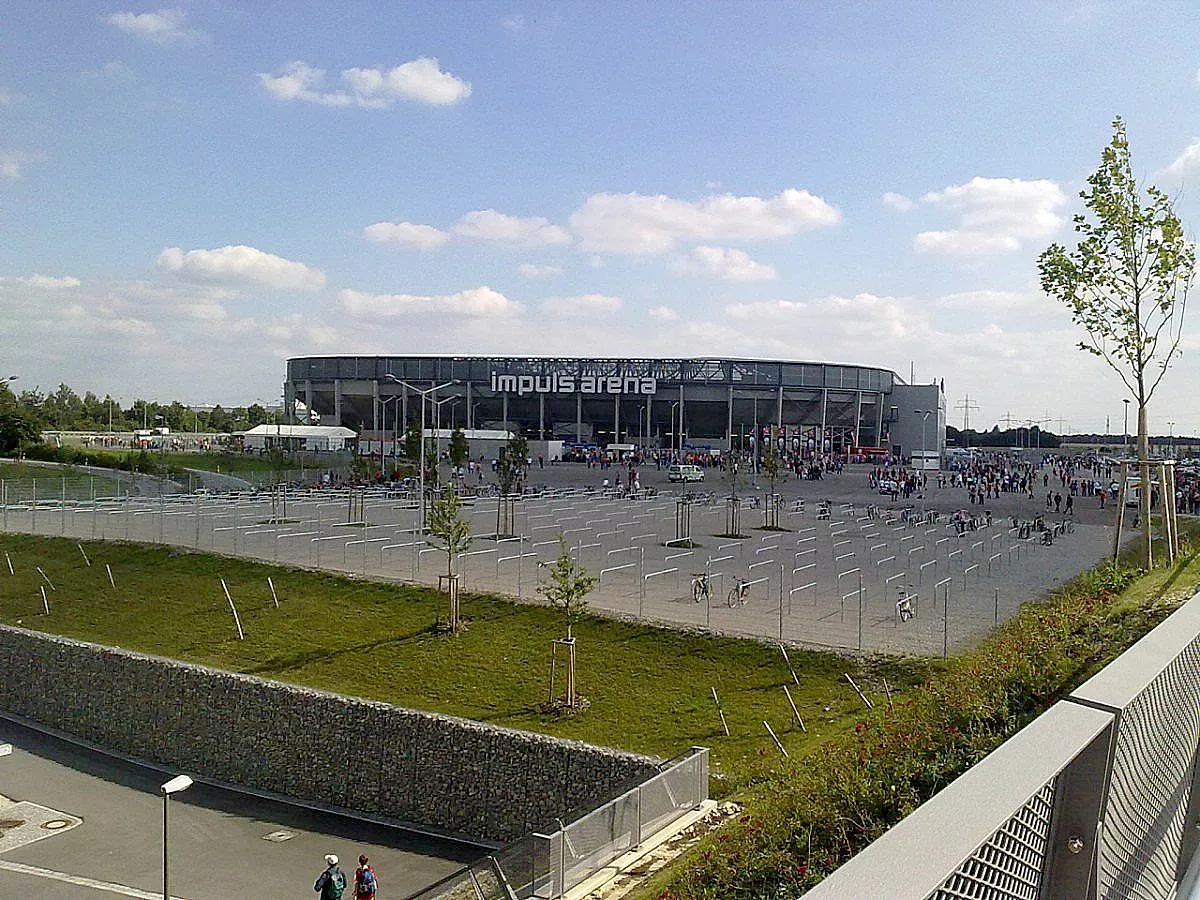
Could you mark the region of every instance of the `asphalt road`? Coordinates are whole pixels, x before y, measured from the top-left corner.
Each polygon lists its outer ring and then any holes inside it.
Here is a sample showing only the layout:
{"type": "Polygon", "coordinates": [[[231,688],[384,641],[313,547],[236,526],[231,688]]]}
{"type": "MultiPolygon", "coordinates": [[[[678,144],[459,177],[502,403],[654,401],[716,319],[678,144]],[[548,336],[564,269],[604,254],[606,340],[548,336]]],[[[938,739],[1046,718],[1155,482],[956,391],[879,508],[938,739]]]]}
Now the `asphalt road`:
{"type": "MultiPolygon", "coordinates": [[[[0,758],[0,896],[6,900],[102,900],[121,897],[162,898],[163,801],[158,788],[170,776],[97,754],[0,719],[0,743],[12,743],[13,753],[0,758]],[[49,826],[64,825],[60,831],[40,828],[30,802],[51,809],[49,826]],[[5,850],[31,833],[38,840],[5,850]],[[4,826],[22,817],[31,823],[19,828],[4,826]]],[[[380,877],[380,899],[404,897],[437,881],[485,852],[479,848],[418,836],[389,827],[296,808],[199,784],[171,799],[170,836],[171,896],[189,900],[227,900],[234,897],[293,898],[314,897],[313,882],[324,867],[323,855],[336,852],[349,878],[361,852],[367,854],[380,877]],[[290,835],[280,842],[267,837],[280,832],[290,835]]]]}

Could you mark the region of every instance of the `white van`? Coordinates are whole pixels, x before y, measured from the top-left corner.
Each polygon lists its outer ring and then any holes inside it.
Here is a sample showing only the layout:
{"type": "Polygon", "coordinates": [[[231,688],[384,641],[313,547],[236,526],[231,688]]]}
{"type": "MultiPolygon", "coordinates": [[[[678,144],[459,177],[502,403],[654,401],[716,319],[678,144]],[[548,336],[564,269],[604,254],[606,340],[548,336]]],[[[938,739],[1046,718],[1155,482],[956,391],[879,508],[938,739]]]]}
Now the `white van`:
{"type": "Polygon", "coordinates": [[[669,466],[668,473],[668,482],[679,482],[704,481],[704,473],[700,466],[693,465],[681,465],[678,464],[669,466]]]}

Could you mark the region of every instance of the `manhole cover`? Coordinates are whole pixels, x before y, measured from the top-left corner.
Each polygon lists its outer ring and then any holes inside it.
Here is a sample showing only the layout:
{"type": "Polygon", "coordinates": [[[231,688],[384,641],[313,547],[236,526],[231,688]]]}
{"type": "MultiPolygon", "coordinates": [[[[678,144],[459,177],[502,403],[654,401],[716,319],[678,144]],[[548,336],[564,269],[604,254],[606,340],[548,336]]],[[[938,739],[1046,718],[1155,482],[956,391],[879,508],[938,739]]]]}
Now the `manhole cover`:
{"type": "Polygon", "coordinates": [[[0,819],[0,829],[4,829],[17,828],[22,826],[25,824],[25,820],[21,819],[0,819]]]}
{"type": "Polygon", "coordinates": [[[294,833],[286,831],[275,831],[263,836],[266,841],[280,843],[289,840],[295,836],[294,833]]]}
{"type": "Polygon", "coordinates": [[[70,820],[58,818],[60,819],[51,819],[41,823],[41,828],[51,831],[55,831],[71,827],[74,823],[70,820]]]}

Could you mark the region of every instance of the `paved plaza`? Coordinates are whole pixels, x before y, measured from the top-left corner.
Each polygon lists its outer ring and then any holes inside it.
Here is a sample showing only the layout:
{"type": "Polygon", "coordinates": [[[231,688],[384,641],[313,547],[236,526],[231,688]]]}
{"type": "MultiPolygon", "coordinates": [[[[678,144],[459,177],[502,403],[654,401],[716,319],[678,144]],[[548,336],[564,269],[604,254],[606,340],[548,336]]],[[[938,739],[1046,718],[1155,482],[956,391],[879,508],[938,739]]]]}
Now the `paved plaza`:
{"type": "MultiPolygon", "coordinates": [[[[707,470],[707,482],[688,486],[691,546],[676,543],[678,502],[684,490],[652,466],[640,469],[641,494],[631,499],[605,487],[621,470],[562,464],[531,469],[529,483],[545,489],[514,504],[516,538],[495,539],[498,500],[489,496],[467,501],[464,511],[476,538],[458,564],[463,590],[496,592],[531,601],[564,540],[600,582],[588,600],[594,610],[666,624],[834,649],[938,654],[986,631],[1028,599],[1040,596],[1111,553],[1115,509],[1100,510],[1097,499],[1078,497],[1070,526],[1047,547],[1036,532],[1026,537],[1014,525],[1045,514],[1044,489],[1036,501],[1015,492],[981,506],[968,504],[965,488],[945,488],[896,502],[871,490],[866,466],[812,482],[791,477],[778,483],[786,531],[762,530],[765,481],[741,485],[741,538],[725,537],[728,487],[717,470],[707,470]],[[703,572],[709,576],[710,598],[693,602],[692,578],[703,572]],[[910,596],[916,617],[901,623],[895,605],[901,589],[910,596]],[[750,582],[745,603],[728,606],[727,595],[738,579],[750,582]],[[951,520],[956,509],[976,518],[976,529],[959,530],[951,520]]],[[[283,501],[265,494],[179,495],[152,498],[8,503],[1,512],[3,530],[90,539],[149,541],[381,580],[434,583],[445,568],[445,556],[418,537],[416,493],[369,488],[365,493],[345,490],[293,491],[283,501]]],[[[1065,522],[1065,516],[1045,515],[1048,522],[1065,522]]]]}
{"type": "MultiPolygon", "coordinates": [[[[157,788],[169,777],[144,767],[113,759],[0,719],[0,743],[10,743],[14,750],[0,759],[0,897],[30,900],[100,900],[106,898],[162,898],[162,800],[157,788]]],[[[198,783],[171,801],[170,829],[171,895],[186,900],[210,900],[233,897],[310,897],[327,852],[339,854],[343,869],[351,875],[360,852],[369,856],[389,897],[405,897],[447,876],[485,852],[479,848],[427,838],[392,828],[238,794],[198,783]]]]}

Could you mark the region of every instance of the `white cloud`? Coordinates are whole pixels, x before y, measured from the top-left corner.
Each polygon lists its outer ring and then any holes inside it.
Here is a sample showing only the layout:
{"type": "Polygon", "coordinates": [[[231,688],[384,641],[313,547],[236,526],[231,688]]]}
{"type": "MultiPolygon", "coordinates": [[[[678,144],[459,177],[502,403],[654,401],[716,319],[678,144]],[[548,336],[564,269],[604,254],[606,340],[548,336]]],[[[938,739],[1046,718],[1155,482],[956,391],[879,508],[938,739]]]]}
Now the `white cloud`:
{"type": "Polygon", "coordinates": [[[600,193],[590,196],[570,217],[571,226],[586,250],[613,253],[655,254],[670,251],[680,242],[714,240],[758,240],[791,236],[800,232],[835,224],[841,220],[841,214],[823,199],[806,191],[789,189],[774,197],[720,195],[689,201],[658,195],[600,193]]]}
{"type": "Polygon", "coordinates": [[[932,251],[958,255],[984,255],[1012,252],[1020,248],[1024,241],[1049,237],[1062,225],[1063,220],[1058,211],[1068,200],[1060,187],[1053,181],[975,177],[968,183],[925,194],[921,199],[922,204],[943,207],[959,214],[959,227],[955,229],[923,232],[915,236],[914,245],[918,251],[932,251]]]}
{"type": "Polygon", "coordinates": [[[34,288],[50,290],[79,287],[81,283],[79,279],[71,276],[46,276],[38,274],[30,276],[13,279],[16,283],[34,288]]]}
{"type": "Polygon", "coordinates": [[[954,230],[950,231],[928,231],[917,234],[914,239],[914,247],[920,252],[937,252],[965,256],[998,254],[1016,251],[1020,246],[1020,240],[1010,235],[965,230],[954,230]]]}
{"type": "Polygon", "coordinates": [[[517,14],[509,17],[503,20],[502,24],[504,28],[514,34],[524,32],[527,26],[524,16],[517,14]]]}
{"type": "Polygon", "coordinates": [[[542,300],[540,306],[543,312],[554,315],[577,316],[597,315],[617,312],[622,308],[623,302],[621,298],[594,293],[583,295],[556,297],[549,297],[542,300]]]}
{"type": "Polygon", "coordinates": [[[104,20],[126,33],[159,44],[165,44],[182,40],[195,40],[205,37],[204,32],[186,25],[186,12],[178,9],[163,9],[156,12],[142,13],[120,12],[107,15],[104,20]]]}
{"type": "Polygon", "coordinates": [[[742,281],[774,280],[778,274],[773,266],[756,262],[743,250],[706,246],[700,246],[693,249],[690,255],[672,260],[669,267],[677,273],[719,280],[742,281]]]}
{"type": "Polygon", "coordinates": [[[110,60],[97,68],[85,70],[82,74],[84,78],[88,79],[115,82],[131,81],[133,77],[133,70],[121,60],[110,60]]]}
{"type": "Polygon", "coordinates": [[[1188,145],[1177,158],[1162,171],[1162,175],[1177,181],[1181,181],[1200,170],[1200,139],[1188,145]]]}
{"type": "Polygon", "coordinates": [[[911,210],[916,207],[916,203],[906,196],[898,193],[890,192],[886,192],[881,196],[881,201],[884,205],[902,212],[911,210]]]}
{"type": "Polygon", "coordinates": [[[13,153],[8,153],[0,152],[0,178],[15,179],[19,178],[22,173],[22,169],[25,158],[21,155],[13,153]]]}
{"type": "Polygon", "coordinates": [[[258,77],[265,88],[277,99],[284,101],[296,100],[330,106],[356,106],[361,108],[382,109],[390,107],[398,100],[409,100],[430,105],[450,105],[466,99],[472,92],[470,83],[441,70],[436,58],[422,57],[389,69],[356,67],[343,70],[340,76],[345,88],[325,91],[325,71],[311,66],[302,60],[292,62],[282,67],[278,74],[259,73],[258,77]]]}
{"type": "Polygon", "coordinates": [[[429,225],[406,222],[380,222],[367,226],[363,230],[365,239],[378,243],[392,243],[424,250],[435,249],[444,245],[451,238],[447,233],[429,225]]]}
{"type": "Polygon", "coordinates": [[[0,87],[0,107],[8,107],[13,105],[22,99],[20,95],[7,89],[0,87]]]}
{"type": "Polygon", "coordinates": [[[173,273],[182,280],[197,283],[251,284],[272,289],[314,291],[325,287],[325,274],[318,269],[247,246],[239,245],[208,250],[202,249],[185,252],[176,247],[164,248],[156,262],[160,269],[173,273]]]}
{"type": "Polygon", "coordinates": [[[480,240],[497,242],[520,246],[537,246],[569,243],[571,239],[566,230],[541,217],[522,218],[501,213],[493,209],[469,211],[450,229],[458,236],[480,240]]]}
{"type": "Polygon", "coordinates": [[[564,270],[560,267],[548,265],[528,264],[523,264],[519,267],[519,271],[522,277],[530,279],[540,279],[552,277],[562,274],[564,270]]]}
{"type": "Polygon", "coordinates": [[[679,314],[675,309],[665,306],[657,306],[649,309],[647,314],[654,319],[663,322],[673,322],[679,320],[679,314]]]}
{"type": "Polygon", "coordinates": [[[417,314],[436,313],[475,317],[493,317],[514,315],[522,310],[521,304],[511,300],[486,285],[449,295],[373,294],[346,289],[338,293],[338,303],[351,316],[369,319],[384,319],[417,314]]]}

